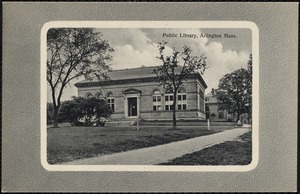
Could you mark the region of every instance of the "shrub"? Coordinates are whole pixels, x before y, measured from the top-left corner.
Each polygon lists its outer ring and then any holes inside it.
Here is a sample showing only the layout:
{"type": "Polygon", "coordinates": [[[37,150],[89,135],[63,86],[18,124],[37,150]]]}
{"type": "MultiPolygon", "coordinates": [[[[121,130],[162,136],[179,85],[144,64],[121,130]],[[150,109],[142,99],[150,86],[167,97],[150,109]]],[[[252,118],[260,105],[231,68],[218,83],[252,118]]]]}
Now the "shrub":
{"type": "Polygon", "coordinates": [[[211,117],[215,118],[213,117],[216,117],[216,115],[217,114],[213,113],[212,112],[211,117]]]}
{"type": "Polygon", "coordinates": [[[211,113],[210,117],[213,122],[215,120],[213,119],[217,116],[216,115],[215,113],[211,113]]]}
{"type": "Polygon", "coordinates": [[[112,111],[109,105],[104,100],[95,98],[95,97],[84,99],[86,98],[79,97],[75,97],[71,100],[63,102],[59,115],[62,119],[63,120],[69,122],[73,126],[99,126],[104,125],[103,118],[107,118],[111,115],[112,111]]]}

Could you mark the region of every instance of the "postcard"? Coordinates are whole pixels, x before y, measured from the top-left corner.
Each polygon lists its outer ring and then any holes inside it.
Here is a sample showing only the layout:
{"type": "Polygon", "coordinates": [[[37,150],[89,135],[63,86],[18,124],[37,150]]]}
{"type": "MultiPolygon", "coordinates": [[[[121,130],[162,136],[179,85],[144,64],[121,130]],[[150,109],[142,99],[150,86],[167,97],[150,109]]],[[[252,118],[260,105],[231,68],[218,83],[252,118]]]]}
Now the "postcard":
{"type": "Polygon", "coordinates": [[[219,171],[248,171],[254,169],[259,161],[259,111],[258,107],[259,71],[259,33],[255,23],[243,21],[93,21],[53,21],[45,24],[41,31],[41,162],[44,168],[50,171],[219,171]]]}

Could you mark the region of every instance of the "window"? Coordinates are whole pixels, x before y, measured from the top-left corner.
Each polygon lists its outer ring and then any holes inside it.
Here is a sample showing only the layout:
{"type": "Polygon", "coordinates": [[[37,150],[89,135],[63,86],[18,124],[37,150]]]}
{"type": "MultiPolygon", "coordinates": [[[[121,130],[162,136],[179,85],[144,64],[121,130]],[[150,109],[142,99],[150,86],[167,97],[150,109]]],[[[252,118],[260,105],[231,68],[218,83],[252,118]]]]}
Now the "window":
{"type": "Polygon", "coordinates": [[[161,110],[161,95],[159,91],[155,91],[153,94],[153,111],[157,111],[161,110]]]}
{"type": "Polygon", "coordinates": [[[94,96],[90,93],[89,92],[86,96],[86,98],[90,98],[94,96]]]}
{"type": "Polygon", "coordinates": [[[110,92],[107,96],[107,100],[106,98],[107,102],[111,108],[114,113],[115,106],[114,108],[114,95],[111,93],[110,92]]]}
{"type": "Polygon", "coordinates": [[[186,95],[186,91],[183,89],[179,89],[178,92],[177,97],[178,95],[178,101],[177,106],[178,104],[178,110],[186,110],[187,106],[186,95]]]}
{"type": "Polygon", "coordinates": [[[97,99],[104,99],[104,97],[102,93],[97,93],[96,96],[97,99]]]}
{"type": "Polygon", "coordinates": [[[165,110],[173,110],[173,99],[174,101],[173,97],[173,93],[169,92],[171,91],[166,91],[165,96],[165,110]]]}

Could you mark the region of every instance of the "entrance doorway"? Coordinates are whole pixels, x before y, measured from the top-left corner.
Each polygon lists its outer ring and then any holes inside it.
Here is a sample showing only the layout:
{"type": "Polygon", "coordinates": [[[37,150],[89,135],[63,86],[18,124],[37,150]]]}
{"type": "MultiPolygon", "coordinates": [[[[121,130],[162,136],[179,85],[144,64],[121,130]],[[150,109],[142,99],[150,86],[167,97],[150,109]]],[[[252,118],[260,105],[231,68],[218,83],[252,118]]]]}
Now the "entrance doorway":
{"type": "Polygon", "coordinates": [[[129,117],[133,116],[137,116],[137,97],[131,97],[126,99],[128,99],[128,115],[129,117]]]}

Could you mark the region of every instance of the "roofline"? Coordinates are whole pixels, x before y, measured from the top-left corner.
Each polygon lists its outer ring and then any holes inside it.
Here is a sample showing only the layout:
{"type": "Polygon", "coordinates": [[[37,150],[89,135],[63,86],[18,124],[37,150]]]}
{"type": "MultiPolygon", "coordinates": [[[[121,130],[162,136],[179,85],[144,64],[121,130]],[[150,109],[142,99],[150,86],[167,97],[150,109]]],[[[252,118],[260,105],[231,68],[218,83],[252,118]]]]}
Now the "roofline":
{"type": "Polygon", "coordinates": [[[201,77],[200,73],[195,73],[198,74],[198,77],[200,81],[203,85],[205,89],[208,87],[202,76],[201,77]]]}
{"type": "MultiPolygon", "coordinates": [[[[119,69],[111,69],[106,72],[107,74],[118,71],[131,70],[145,68],[150,68],[148,69],[152,68],[161,67],[158,65],[156,66],[144,66],[131,68],[119,69]]],[[[98,77],[95,75],[93,76],[90,77],[93,78],[98,77]]]]}
{"type": "Polygon", "coordinates": [[[150,68],[148,69],[152,68],[156,68],[161,66],[159,65],[155,65],[157,66],[143,66],[131,68],[119,69],[113,69],[109,72],[120,71],[129,70],[136,69],[150,68]]]}
{"type": "MultiPolygon", "coordinates": [[[[158,80],[156,76],[152,76],[154,77],[146,77],[127,79],[108,80],[103,81],[99,80],[100,81],[81,82],[75,83],[74,85],[78,88],[90,87],[97,86],[101,86],[116,85],[132,83],[152,82],[158,82],[158,80]]],[[[198,78],[201,84],[203,84],[203,85],[206,90],[207,86],[201,75],[198,73],[194,73],[190,75],[186,78],[198,78]]]]}
{"type": "MultiPolygon", "coordinates": [[[[111,69],[106,72],[107,74],[117,71],[123,71],[135,69],[147,68],[151,69],[149,68],[155,68],[160,66],[158,65],[156,66],[147,66],[137,67],[122,69],[111,69]]],[[[97,77],[95,74],[94,76],[90,77],[92,78],[97,77]]]]}
{"type": "Polygon", "coordinates": [[[147,78],[140,77],[142,78],[126,79],[111,80],[101,81],[96,81],[76,83],[74,85],[78,88],[90,87],[95,86],[101,86],[116,85],[132,83],[143,82],[150,82],[157,81],[156,78],[157,77],[145,77],[147,78]]]}

